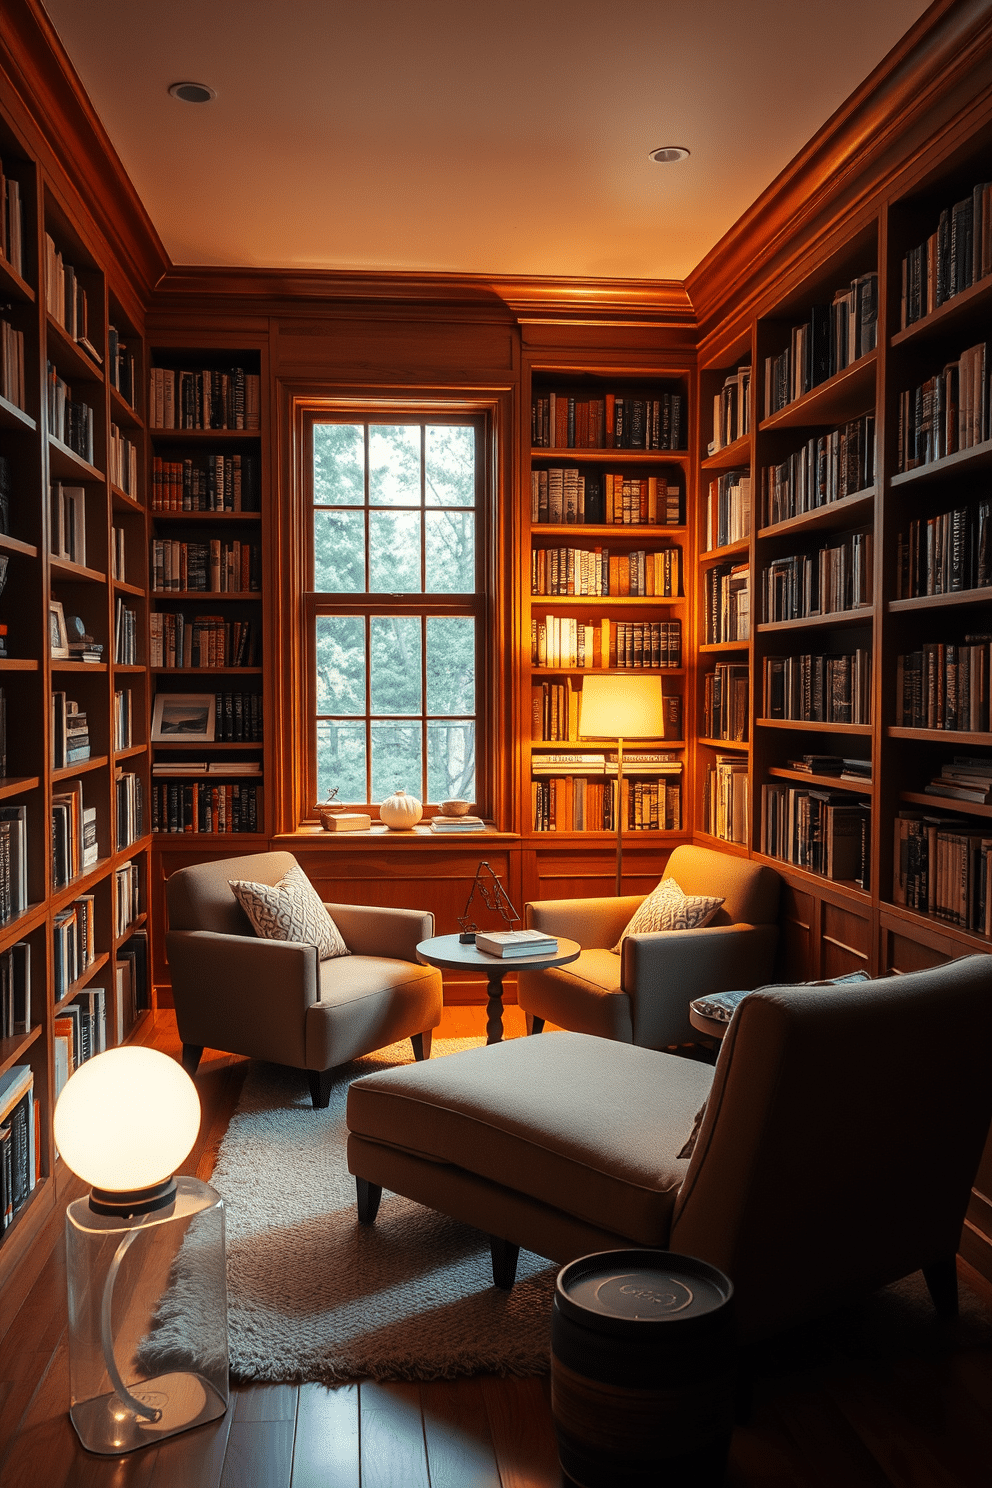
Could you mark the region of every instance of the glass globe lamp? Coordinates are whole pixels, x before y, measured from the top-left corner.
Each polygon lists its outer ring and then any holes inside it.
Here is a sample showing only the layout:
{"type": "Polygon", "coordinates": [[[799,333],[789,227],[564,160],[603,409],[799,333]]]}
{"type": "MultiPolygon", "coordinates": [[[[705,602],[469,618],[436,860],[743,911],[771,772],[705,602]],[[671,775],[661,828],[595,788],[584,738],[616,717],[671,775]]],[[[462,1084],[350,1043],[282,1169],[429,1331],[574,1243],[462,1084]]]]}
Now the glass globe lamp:
{"type": "Polygon", "coordinates": [[[218,1194],[200,1179],[173,1175],[193,1146],[199,1129],[200,1109],[194,1083],[177,1062],[156,1050],[137,1046],[113,1049],[88,1060],[71,1076],[57,1102],[54,1120],[56,1145],[65,1164],[92,1187],[89,1196],[69,1204],[66,1217],[70,1363],[70,1418],[84,1448],[106,1456],[128,1452],[223,1415],[229,1399],[224,1204],[218,1194]]]}

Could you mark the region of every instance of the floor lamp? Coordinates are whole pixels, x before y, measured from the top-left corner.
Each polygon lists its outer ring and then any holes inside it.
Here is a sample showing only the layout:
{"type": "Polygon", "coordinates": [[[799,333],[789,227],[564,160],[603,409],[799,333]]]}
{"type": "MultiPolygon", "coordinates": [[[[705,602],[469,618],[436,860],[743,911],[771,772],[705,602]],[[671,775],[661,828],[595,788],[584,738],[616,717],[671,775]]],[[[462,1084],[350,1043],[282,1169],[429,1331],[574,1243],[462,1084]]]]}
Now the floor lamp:
{"type": "Polygon", "coordinates": [[[579,733],[582,738],[616,739],[618,751],[617,781],[614,805],[616,828],[616,893],[619,898],[622,890],[623,818],[623,751],[625,739],[661,739],[665,735],[661,677],[640,675],[625,676],[609,674],[584,676],[580,700],[579,733]]]}

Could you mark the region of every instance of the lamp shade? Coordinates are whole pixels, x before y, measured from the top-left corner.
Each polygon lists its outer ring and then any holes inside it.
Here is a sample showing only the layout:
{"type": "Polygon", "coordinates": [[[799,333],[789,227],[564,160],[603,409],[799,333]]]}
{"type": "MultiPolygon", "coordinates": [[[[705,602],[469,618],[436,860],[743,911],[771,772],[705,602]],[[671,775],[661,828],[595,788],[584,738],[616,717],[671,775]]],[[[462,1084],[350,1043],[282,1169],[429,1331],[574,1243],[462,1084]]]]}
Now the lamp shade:
{"type": "Polygon", "coordinates": [[[86,1061],[70,1078],[58,1099],[54,1115],[55,1142],[67,1166],[95,1189],[115,1193],[141,1190],[169,1179],[193,1147],[200,1125],[200,1103],[193,1081],[177,1062],[159,1051],[137,1045],[109,1050],[86,1061]]]}
{"type": "Polygon", "coordinates": [[[606,674],[583,677],[580,703],[579,734],[590,738],[660,738],[664,736],[664,715],[661,679],[656,676],[633,675],[629,677],[606,674]]]}

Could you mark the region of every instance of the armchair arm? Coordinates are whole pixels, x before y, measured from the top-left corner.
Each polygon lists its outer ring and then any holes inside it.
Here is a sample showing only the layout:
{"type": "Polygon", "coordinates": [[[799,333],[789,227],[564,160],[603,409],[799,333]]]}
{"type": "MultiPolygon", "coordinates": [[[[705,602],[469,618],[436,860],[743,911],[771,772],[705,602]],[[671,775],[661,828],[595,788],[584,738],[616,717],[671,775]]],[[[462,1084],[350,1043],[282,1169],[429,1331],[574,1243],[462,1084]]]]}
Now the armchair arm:
{"type": "Polygon", "coordinates": [[[317,949],[304,943],[275,941],[207,931],[171,931],[165,934],[179,1034],[184,1043],[214,1048],[302,1068],[306,1067],[305,1025],[307,1008],[318,1000],[317,949]]]}
{"type": "Polygon", "coordinates": [[[354,954],[392,958],[417,964],[416,947],[421,941],[432,938],[435,934],[433,913],[425,911],[373,906],[325,903],[325,907],[338,927],[350,951],[354,954]]]}
{"type": "Polygon", "coordinates": [[[636,910],[643,901],[644,895],[607,898],[603,897],[532,902],[525,904],[524,916],[525,926],[574,940],[584,949],[612,949],[636,910]]]}
{"type": "Polygon", "coordinates": [[[688,1003],[695,998],[719,991],[753,988],[771,980],[778,933],[777,926],[737,924],[626,937],[623,948],[621,977],[623,989],[631,1000],[633,1043],[658,1049],[672,1043],[694,1041],[697,1035],[688,1018],[688,1003]]]}

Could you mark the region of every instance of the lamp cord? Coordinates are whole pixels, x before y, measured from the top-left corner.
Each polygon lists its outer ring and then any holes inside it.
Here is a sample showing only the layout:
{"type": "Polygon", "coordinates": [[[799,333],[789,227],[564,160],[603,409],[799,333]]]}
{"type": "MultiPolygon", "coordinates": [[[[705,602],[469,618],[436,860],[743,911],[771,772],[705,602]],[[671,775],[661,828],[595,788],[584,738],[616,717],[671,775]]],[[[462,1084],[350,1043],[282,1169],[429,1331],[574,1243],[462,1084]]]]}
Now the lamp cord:
{"type": "Polygon", "coordinates": [[[125,1385],[117,1367],[114,1351],[112,1327],[112,1308],[114,1288],[120,1268],[129,1248],[141,1231],[141,1220],[137,1225],[129,1230],[119,1245],[110,1266],[104,1288],[101,1309],[101,1338],[105,1364],[112,1384],[119,1399],[137,1415],[151,1422],[157,1422],[161,1417],[161,1410],[144,1404],[132,1394],[125,1385]]]}

